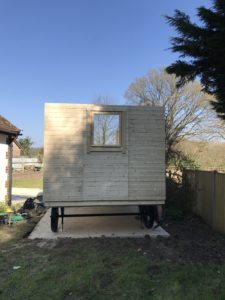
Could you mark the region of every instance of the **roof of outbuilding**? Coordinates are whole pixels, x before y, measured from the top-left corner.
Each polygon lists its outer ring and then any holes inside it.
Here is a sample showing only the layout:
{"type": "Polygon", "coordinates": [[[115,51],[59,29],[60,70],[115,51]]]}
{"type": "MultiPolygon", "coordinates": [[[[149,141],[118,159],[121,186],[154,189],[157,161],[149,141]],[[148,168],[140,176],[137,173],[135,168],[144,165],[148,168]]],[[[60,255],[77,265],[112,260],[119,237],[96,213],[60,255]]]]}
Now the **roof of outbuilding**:
{"type": "Polygon", "coordinates": [[[12,135],[16,136],[20,134],[21,130],[18,128],[8,120],[2,116],[0,114],[0,132],[1,132],[12,135]]]}
{"type": "Polygon", "coordinates": [[[23,147],[17,139],[13,139],[15,140],[13,141],[20,150],[24,149],[23,148],[23,147]]]}

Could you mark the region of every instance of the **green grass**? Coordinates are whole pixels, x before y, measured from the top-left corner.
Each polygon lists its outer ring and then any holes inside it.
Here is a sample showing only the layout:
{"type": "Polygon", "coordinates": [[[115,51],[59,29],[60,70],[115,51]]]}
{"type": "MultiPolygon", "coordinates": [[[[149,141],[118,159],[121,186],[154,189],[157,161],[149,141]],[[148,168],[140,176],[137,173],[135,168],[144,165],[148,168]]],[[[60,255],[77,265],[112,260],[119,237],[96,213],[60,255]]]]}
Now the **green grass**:
{"type": "Polygon", "coordinates": [[[133,239],[92,239],[74,240],[68,239],[52,241],[31,241],[21,238],[30,227],[26,224],[19,227],[7,228],[6,232],[11,232],[12,242],[0,240],[0,300],[38,299],[51,300],[64,299],[105,300],[110,299],[149,300],[181,300],[202,299],[206,300],[225,299],[225,264],[197,263],[193,264],[189,262],[178,263],[166,260],[162,261],[151,259],[151,256],[144,255],[142,251],[138,251],[133,239]],[[13,270],[13,266],[22,266],[17,270],[13,270]]]}
{"type": "Polygon", "coordinates": [[[34,178],[36,179],[13,179],[12,183],[12,187],[21,188],[38,188],[42,189],[43,187],[43,179],[39,178],[34,178]]]}
{"type": "Polygon", "coordinates": [[[186,265],[163,263],[153,264],[146,258],[132,251],[120,251],[120,247],[103,252],[93,247],[84,249],[79,241],[77,246],[72,245],[67,251],[61,247],[54,249],[35,249],[30,245],[23,249],[17,250],[14,257],[10,259],[5,256],[0,258],[0,272],[4,271],[0,285],[0,299],[65,299],[66,296],[71,296],[71,299],[128,299],[132,300],[145,299],[171,300],[182,299],[225,299],[225,289],[224,285],[225,275],[225,267],[206,264],[186,265]],[[17,270],[13,270],[13,265],[20,265],[21,269],[17,270]]]}

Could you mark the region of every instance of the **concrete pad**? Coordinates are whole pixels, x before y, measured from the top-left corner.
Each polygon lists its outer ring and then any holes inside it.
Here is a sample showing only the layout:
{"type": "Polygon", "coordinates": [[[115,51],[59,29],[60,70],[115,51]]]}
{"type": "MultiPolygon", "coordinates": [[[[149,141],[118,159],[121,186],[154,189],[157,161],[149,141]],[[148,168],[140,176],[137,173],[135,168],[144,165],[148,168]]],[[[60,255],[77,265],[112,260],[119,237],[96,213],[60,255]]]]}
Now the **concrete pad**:
{"type": "MultiPolygon", "coordinates": [[[[167,237],[170,235],[161,227],[154,228],[152,229],[142,228],[140,222],[137,216],[116,216],[94,217],[73,217],[64,219],[64,226],[62,232],[61,219],[59,219],[59,229],[57,233],[53,233],[50,228],[50,219],[51,209],[49,209],[33,230],[28,239],[33,239],[37,238],[44,239],[69,238],[82,238],[107,237],[143,237],[147,235],[154,237],[160,236],[167,237]]],[[[134,212],[138,211],[138,208],[134,206],[110,206],[105,207],[89,207],[69,208],[65,209],[65,214],[79,214],[99,213],[130,212],[134,212]]]]}
{"type": "Polygon", "coordinates": [[[31,197],[35,197],[40,193],[42,192],[42,189],[36,188],[12,188],[12,195],[16,196],[31,197]]]}
{"type": "Polygon", "coordinates": [[[23,205],[27,198],[32,197],[36,197],[42,193],[42,190],[37,188],[12,188],[12,205],[18,204],[23,205]]]}

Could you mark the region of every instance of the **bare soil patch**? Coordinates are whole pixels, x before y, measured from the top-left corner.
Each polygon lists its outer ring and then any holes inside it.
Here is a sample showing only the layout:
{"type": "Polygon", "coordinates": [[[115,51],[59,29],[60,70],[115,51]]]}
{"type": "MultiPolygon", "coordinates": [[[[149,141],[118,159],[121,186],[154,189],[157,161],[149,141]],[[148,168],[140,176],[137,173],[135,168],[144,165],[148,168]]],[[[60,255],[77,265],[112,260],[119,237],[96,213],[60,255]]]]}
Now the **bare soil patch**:
{"type": "Polygon", "coordinates": [[[43,177],[43,170],[37,171],[29,170],[19,171],[15,171],[14,169],[13,174],[13,179],[29,179],[27,180],[36,179],[42,179],[43,177]]]}
{"type": "Polygon", "coordinates": [[[145,241],[143,245],[144,250],[147,251],[148,255],[155,260],[162,259],[180,262],[211,262],[215,263],[224,262],[225,258],[225,236],[211,229],[212,228],[202,221],[202,219],[196,216],[184,218],[183,220],[175,220],[167,218],[164,224],[164,228],[170,233],[170,237],[167,239],[158,237],[156,240],[145,241]]]}
{"type": "MultiPolygon", "coordinates": [[[[74,240],[72,239],[61,239],[57,240],[57,248],[63,250],[63,256],[74,247],[83,247],[101,249],[115,249],[119,247],[123,251],[134,250],[148,258],[153,262],[163,261],[168,262],[187,263],[192,262],[201,263],[208,262],[217,264],[225,261],[225,236],[219,233],[214,231],[198,217],[194,216],[185,218],[182,220],[174,220],[170,218],[166,218],[163,226],[170,234],[170,238],[164,238],[160,237],[154,238],[147,236],[144,238],[99,238],[74,240]]],[[[48,247],[48,243],[43,243],[43,247],[48,247]]]]}

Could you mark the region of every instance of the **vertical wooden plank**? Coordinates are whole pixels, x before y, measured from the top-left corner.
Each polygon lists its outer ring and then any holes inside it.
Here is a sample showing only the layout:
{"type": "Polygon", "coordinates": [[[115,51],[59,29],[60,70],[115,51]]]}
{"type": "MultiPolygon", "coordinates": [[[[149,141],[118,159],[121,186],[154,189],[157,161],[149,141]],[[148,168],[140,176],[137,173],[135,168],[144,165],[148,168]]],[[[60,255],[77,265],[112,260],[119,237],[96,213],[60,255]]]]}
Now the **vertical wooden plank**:
{"type": "MultiPolygon", "coordinates": [[[[222,233],[225,233],[225,174],[215,172],[205,171],[195,171],[187,170],[186,173],[186,180],[187,190],[192,191],[195,199],[195,203],[193,203],[193,212],[200,216],[211,226],[216,230],[222,233]]],[[[191,200],[187,197],[188,201],[191,200]]]]}
{"type": "Polygon", "coordinates": [[[121,115],[121,131],[122,137],[121,135],[122,149],[122,153],[125,154],[127,150],[127,144],[126,146],[127,142],[126,144],[127,138],[127,112],[125,111],[123,111],[121,115]]]}
{"type": "Polygon", "coordinates": [[[214,228],[220,232],[223,233],[225,233],[225,174],[223,174],[217,173],[216,175],[215,186],[216,184],[215,197],[215,213],[214,228]]]}
{"type": "Polygon", "coordinates": [[[211,198],[211,223],[213,228],[215,228],[216,220],[216,187],[217,189],[216,184],[216,176],[217,172],[215,171],[213,172],[211,172],[211,184],[212,188],[211,193],[212,191],[211,198]]]}
{"type": "Polygon", "coordinates": [[[196,203],[196,213],[204,219],[208,224],[212,225],[212,177],[211,172],[201,171],[195,171],[195,185],[196,203]]]}

